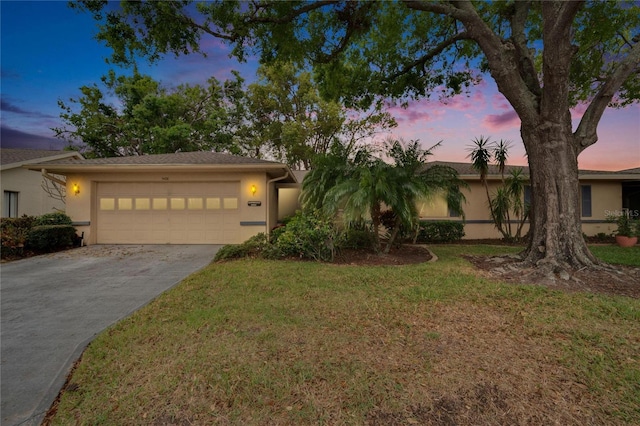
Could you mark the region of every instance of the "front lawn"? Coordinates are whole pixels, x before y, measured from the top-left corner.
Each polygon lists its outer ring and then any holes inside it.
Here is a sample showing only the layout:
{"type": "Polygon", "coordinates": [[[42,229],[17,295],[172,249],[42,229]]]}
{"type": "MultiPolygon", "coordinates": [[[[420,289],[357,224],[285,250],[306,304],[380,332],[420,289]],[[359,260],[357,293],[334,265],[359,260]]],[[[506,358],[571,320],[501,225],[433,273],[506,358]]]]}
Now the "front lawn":
{"type": "Polygon", "coordinates": [[[432,248],[440,259],[434,263],[386,267],[332,265],[313,262],[245,260],[211,264],[127,319],[101,334],[87,349],[62,396],[52,424],[138,424],[327,425],[454,424],[466,425],[561,424],[640,424],[640,300],[583,293],[565,293],[540,287],[502,284],[481,277],[460,254],[505,254],[519,251],[519,247],[444,245],[432,248]]]}

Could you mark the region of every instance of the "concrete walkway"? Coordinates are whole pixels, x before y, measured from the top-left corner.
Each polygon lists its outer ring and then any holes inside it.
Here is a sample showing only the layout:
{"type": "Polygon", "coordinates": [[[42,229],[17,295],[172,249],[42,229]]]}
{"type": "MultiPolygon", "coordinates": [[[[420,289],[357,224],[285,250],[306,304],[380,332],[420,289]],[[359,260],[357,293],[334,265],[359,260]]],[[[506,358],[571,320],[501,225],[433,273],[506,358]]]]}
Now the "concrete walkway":
{"type": "Polygon", "coordinates": [[[1,424],[5,426],[24,425],[39,425],[63,385],[71,367],[96,334],[143,306],[190,274],[209,264],[220,246],[206,245],[137,245],[109,246],[102,245],[88,247],[2,264],[0,268],[1,302],[0,340],[1,350],[1,424]]]}

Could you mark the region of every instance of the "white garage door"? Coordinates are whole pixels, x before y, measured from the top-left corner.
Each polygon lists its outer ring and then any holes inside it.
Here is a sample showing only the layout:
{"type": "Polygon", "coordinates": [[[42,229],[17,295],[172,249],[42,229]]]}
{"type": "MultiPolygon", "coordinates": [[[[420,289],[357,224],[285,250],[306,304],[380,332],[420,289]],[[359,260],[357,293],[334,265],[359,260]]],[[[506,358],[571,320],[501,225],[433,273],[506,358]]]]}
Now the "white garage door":
{"type": "Polygon", "coordinates": [[[101,244],[226,244],[240,242],[239,195],[240,182],[225,182],[167,183],[97,183],[97,242],[101,244]]]}

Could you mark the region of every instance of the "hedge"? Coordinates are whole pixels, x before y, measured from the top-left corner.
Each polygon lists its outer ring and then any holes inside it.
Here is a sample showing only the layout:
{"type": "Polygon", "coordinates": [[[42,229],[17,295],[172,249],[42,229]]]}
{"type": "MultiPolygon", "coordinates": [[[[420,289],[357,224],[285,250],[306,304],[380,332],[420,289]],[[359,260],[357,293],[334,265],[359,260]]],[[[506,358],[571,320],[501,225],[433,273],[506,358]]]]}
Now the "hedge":
{"type": "Polygon", "coordinates": [[[38,226],[34,226],[29,232],[27,241],[30,248],[40,251],[53,251],[70,247],[74,245],[77,238],[75,228],[70,225],[42,225],[38,226]]]}
{"type": "Polygon", "coordinates": [[[464,230],[464,223],[452,221],[421,221],[418,236],[416,241],[420,243],[442,243],[458,241],[465,235],[464,230]]]}

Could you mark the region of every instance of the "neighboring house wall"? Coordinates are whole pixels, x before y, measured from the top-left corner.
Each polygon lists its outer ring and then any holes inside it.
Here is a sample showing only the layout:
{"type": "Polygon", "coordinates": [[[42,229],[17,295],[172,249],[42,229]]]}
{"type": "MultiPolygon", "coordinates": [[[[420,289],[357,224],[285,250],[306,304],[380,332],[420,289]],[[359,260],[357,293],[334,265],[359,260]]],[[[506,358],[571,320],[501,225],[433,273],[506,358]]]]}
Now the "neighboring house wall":
{"type": "MultiPolygon", "coordinates": [[[[234,213],[234,225],[240,224],[240,231],[237,240],[226,243],[241,243],[255,234],[267,231],[267,221],[276,221],[274,213],[272,219],[267,219],[267,173],[180,173],[176,172],[150,173],[109,173],[97,173],[67,174],[67,213],[74,220],[74,224],[79,232],[84,232],[85,241],[89,244],[95,244],[97,240],[98,213],[100,208],[97,193],[98,189],[102,183],[108,183],[128,185],[152,183],[174,183],[187,184],[191,183],[196,187],[202,187],[205,182],[212,184],[230,182],[237,182],[239,190],[237,204],[237,209],[234,213]],[[74,194],[73,185],[77,185],[80,190],[79,194],[74,194]],[[252,192],[252,185],[257,189],[254,195],[252,192]]],[[[271,190],[270,198],[275,196],[271,190]]]]}
{"type": "MultiPolygon", "coordinates": [[[[600,233],[610,234],[615,229],[615,225],[607,222],[607,215],[622,210],[622,187],[619,181],[610,181],[583,180],[581,184],[581,216],[583,232],[590,236],[600,233]]],[[[465,239],[493,239],[502,237],[491,219],[484,185],[478,180],[468,181],[469,188],[463,190],[467,202],[463,206],[465,217],[465,239]]],[[[420,211],[420,217],[424,220],[461,220],[461,218],[450,217],[444,197],[440,197],[425,203],[420,211]]],[[[501,185],[499,181],[489,182],[489,193],[492,197],[501,185]]],[[[514,235],[518,225],[516,218],[512,214],[512,228],[514,235]]],[[[522,229],[523,236],[528,232],[529,224],[525,223],[522,229]]]]}
{"type": "Polygon", "coordinates": [[[36,216],[57,211],[64,211],[66,207],[64,203],[49,196],[42,188],[43,177],[40,172],[31,171],[18,167],[6,170],[2,170],[0,181],[2,196],[0,200],[1,206],[2,217],[6,217],[10,216],[7,211],[9,206],[6,203],[8,196],[15,200],[17,197],[17,218],[23,215],[36,216]],[[15,195],[6,195],[13,192],[15,195]]]}
{"type": "Polygon", "coordinates": [[[621,211],[622,207],[622,186],[620,182],[612,181],[603,181],[581,180],[581,215],[583,232],[588,236],[592,236],[601,233],[611,234],[616,229],[616,225],[612,223],[607,223],[607,217],[621,211]],[[588,192],[590,191],[591,201],[590,205],[591,211],[589,216],[588,192]],[[583,206],[586,211],[583,211],[583,206]]]}

